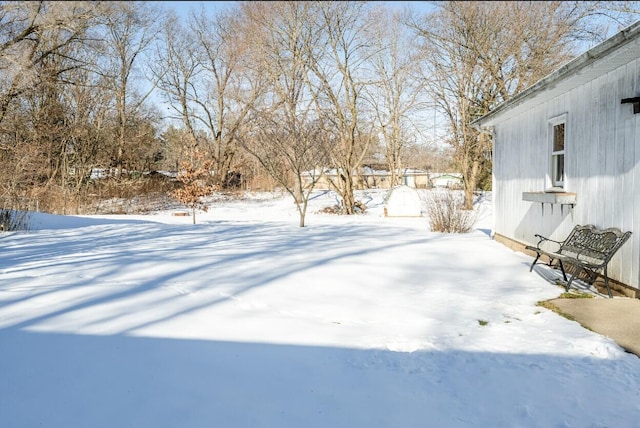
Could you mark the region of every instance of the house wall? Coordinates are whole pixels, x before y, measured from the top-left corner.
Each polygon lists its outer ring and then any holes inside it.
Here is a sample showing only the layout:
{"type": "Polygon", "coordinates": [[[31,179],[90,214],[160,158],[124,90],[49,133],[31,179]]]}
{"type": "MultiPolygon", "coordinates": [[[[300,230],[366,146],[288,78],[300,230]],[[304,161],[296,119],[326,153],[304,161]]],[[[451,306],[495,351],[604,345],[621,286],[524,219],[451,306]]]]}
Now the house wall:
{"type": "Polygon", "coordinates": [[[506,112],[494,123],[494,161],[493,166],[494,234],[526,244],[537,244],[536,233],[561,241],[576,224],[593,224],[599,227],[617,227],[625,231],[630,230],[634,233],[609,263],[609,277],[634,288],[639,288],[640,272],[640,114],[633,114],[632,104],[621,104],[621,99],[640,95],[640,60],[635,59],[625,65],[547,101],[535,103],[536,98],[528,100],[529,108],[518,108],[517,115],[506,112]],[[550,170],[549,119],[567,113],[565,129],[565,192],[575,192],[577,202],[574,207],[523,201],[522,192],[539,192],[549,188],[548,175],[550,170]]]}

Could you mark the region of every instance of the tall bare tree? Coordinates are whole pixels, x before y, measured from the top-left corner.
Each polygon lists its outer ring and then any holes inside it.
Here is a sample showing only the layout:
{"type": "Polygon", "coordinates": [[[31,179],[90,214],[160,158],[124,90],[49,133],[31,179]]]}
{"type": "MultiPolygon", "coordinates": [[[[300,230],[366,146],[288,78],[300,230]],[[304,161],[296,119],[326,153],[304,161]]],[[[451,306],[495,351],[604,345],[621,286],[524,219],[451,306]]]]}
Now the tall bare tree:
{"type": "MultiPolygon", "coordinates": [[[[62,156],[62,163],[67,166],[61,170],[61,184],[64,194],[69,193],[71,201],[75,203],[75,212],[79,214],[81,205],[87,193],[94,169],[106,167],[110,158],[108,142],[111,138],[112,120],[112,100],[111,93],[98,84],[99,78],[85,67],[75,70],[72,77],[74,84],[67,86],[61,95],[67,112],[66,122],[69,132],[62,156]]],[[[95,53],[90,51],[83,57],[87,63],[93,63],[91,55],[95,53]]]]}
{"type": "Polygon", "coordinates": [[[151,66],[151,71],[158,81],[157,87],[160,91],[162,96],[167,103],[169,112],[167,118],[178,122],[185,128],[192,141],[197,141],[195,126],[194,109],[199,95],[195,88],[203,69],[198,51],[198,44],[193,42],[193,37],[190,30],[179,19],[175,13],[170,12],[163,21],[161,36],[164,41],[156,46],[156,59],[151,66]]]}
{"type": "Polygon", "coordinates": [[[247,57],[249,51],[245,36],[241,33],[236,9],[224,10],[213,16],[209,16],[202,10],[197,13],[192,12],[187,29],[182,34],[172,34],[176,28],[168,24],[165,29],[166,50],[159,57],[160,70],[165,63],[168,69],[159,86],[166,94],[177,119],[181,120],[193,139],[200,145],[206,146],[213,163],[215,183],[224,189],[228,173],[233,170],[239,156],[238,140],[247,116],[255,101],[262,93],[262,76],[253,72],[252,59],[247,57]]]}
{"type": "Polygon", "coordinates": [[[419,113],[427,108],[425,88],[425,82],[422,76],[420,62],[415,59],[416,51],[412,36],[401,22],[402,14],[398,11],[390,11],[386,8],[381,8],[374,11],[369,31],[371,43],[375,48],[370,60],[371,64],[372,84],[368,86],[365,95],[372,108],[373,120],[384,147],[385,156],[391,176],[391,185],[400,184],[406,148],[418,139],[421,127],[419,123],[419,113]]]}
{"type": "Polygon", "coordinates": [[[57,70],[60,76],[72,68],[82,65],[70,57],[64,57],[61,52],[71,46],[86,41],[87,32],[103,9],[102,5],[91,2],[78,1],[66,2],[44,1],[23,2],[17,1],[0,2],[0,58],[0,124],[10,107],[10,103],[43,81],[38,78],[38,65],[51,58],[63,58],[71,62],[66,64],[70,67],[57,70]]]}
{"type": "Polygon", "coordinates": [[[51,185],[55,180],[64,182],[69,165],[65,161],[70,136],[74,132],[68,119],[71,111],[65,99],[66,90],[75,86],[75,73],[87,65],[82,52],[89,47],[91,30],[96,24],[96,20],[104,11],[106,6],[100,3],[88,2],[59,2],[38,1],[34,2],[0,2],[0,118],[0,193],[4,201],[33,196],[42,191],[41,187],[51,185]]]}
{"type": "Polygon", "coordinates": [[[266,78],[264,102],[256,103],[252,112],[253,119],[249,138],[242,146],[255,157],[276,182],[294,197],[299,215],[299,226],[304,227],[308,201],[327,161],[327,151],[325,135],[319,123],[305,72],[310,57],[308,47],[319,43],[318,30],[311,23],[317,20],[317,8],[310,2],[244,3],[242,9],[245,17],[243,31],[250,36],[256,70],[266,78]]]}
{"type": "MultiPolygon", "coordinates": [[[[150,2],[131,2],[120,1],[112,3],[110,12],[104,19],[105,36],[102,45],[103,60],[98,69],[103,76],[105,85],[112,93],[114,99],[116,144],[114,156],[116,176],[121,178],[128,146],[134,146],[140,136],[137,133],[136,123],[143,117],[150,119],[145,104],[153,89],[140,90],[144,76],[137,72],[144,59],[144,53],[151,50],[159,32],[158,22],[160,17],[161,10],[150,2]]],[[[130,164],[134,156],[128,156],[130,164]]]]}
{"type": "Polygon", "coordinates": [[[422,50],[429,74],[427,80],[432,97],[448,121],[449,133],[448,143],[453,147],[456,164],[463,176],[465,191],[465,208],[471,209],[478,178],[490,151],[490,140],[470,126],[471,122],[545,76],[578,53],[585,43],[598,41],[607,35],[605,18],[622,19],[629,15],[620,14],[616,2],[574,1],[521,2],[515,1],[482,2],[445,1],[433,3],[436,9],[418,19],[409,20],[409,24],[423,41],[422,50]]]}
{"type": "Polygon", "coordinates": [[[307,50],[310,54],[307,77],[310,82],[319,117],[326,126],[324,131],[332,145],[330,153],[332,163],[337,173],[337,179],[331,181],[332,186],[341,196],[344,212],[349,215],[356,214],[355,180],[373,137],[372,122],[364,119],[361,114],[364,104],[363,92],[366,85],[370,84],[366,72],[366,65],[371,53],[366,31],[369,6],[364,2],[339,2],[323,1],[313,3],[318,9],[318,21],[309,25],[316,25],[323,34],[323,43],[306,46],[307,50]]]}

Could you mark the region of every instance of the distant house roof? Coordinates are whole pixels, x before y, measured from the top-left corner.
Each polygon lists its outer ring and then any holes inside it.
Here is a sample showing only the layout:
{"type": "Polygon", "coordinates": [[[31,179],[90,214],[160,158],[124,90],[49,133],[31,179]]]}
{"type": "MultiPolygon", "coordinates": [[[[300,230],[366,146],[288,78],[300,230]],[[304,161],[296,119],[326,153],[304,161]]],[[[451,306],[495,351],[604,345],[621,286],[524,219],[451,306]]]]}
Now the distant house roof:
{"type": "MultiPolygon", "coordinates": [[[[379,170],[364,166],[362,170],[363,175],[374,176],[387,176],[391,173],[387,170],[379,170]]],[[[417,169],[406,168],[398,171],[397,170],[397,174],[408,175],[425,175],[428,173],[426,171],[417,169]]],[[[337,169],[332,169],[326,168],[322,170],[323,174],[330,176],[335,176],[339,173],[337,169]]],[[[319,170],[313,170],[309,171],[306,171],[301,174],[304,176],[316,176],[320,175],[321,171],[319,170]]]]}
{"type": "MultiPolygon", "coordinates": [[[[490,112],[472,122],[473,126],[492,126],[495,122],[496,117],[507,110],[518,107],[526,100],[538,98],[540,103],[544,102],[560,94],[568,91],[640,57],[640,20],[633,24],[579,56],[570,61],[555,71],[512,98],[498,106],[490,112]],[[606,56],[607,61],[599,61],[606,56]]],[[[628,94],[632,97],[639,94],[628,94]]]]}
{"type": "Polygon", "coordinates": [[[458,173],[452,172],[454,173],[430,173],[429,175],[431,179],[445,178],[449,178],[462,179],[462,173],[458,173]]]}

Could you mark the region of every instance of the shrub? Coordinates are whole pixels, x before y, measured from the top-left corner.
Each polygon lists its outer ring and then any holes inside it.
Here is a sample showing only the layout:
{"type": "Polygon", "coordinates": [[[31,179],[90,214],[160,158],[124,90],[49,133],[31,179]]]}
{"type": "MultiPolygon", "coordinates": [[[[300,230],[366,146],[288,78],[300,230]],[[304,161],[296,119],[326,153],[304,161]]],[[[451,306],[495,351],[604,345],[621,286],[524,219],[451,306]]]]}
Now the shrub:
{"type": "Polygon", "coordinates": [[[29,226],[30,218],[28,211],[21,211],[4,209],[0,209],[0,232],[5,231],[28,230],[29,226]]]}
{"type": "Polygon", "coordinates": [[[212,161],[209,159],[205,160],[200,156],[200,166],[185,162],[182,165],[183,170],[177,175],[177,180],[181,182],[183,186],[171,192],[170,195],[174,197],[186,206],[190,208],[192,212],[193,224],[196,224],[196,210],[199,209],[205,212],[209,209],[203,198],[209,195],[216,190],[216,186],[207,184],[206,180],[210,174],[209,172],[212,166],[212,161]]]}
{"type": "Polygon", "coordinates": [[[430,196],[427,201],[427,212],[430,219],[430,225],[431,231],[449,233],[466,233],[471,231],[477,219],[477,212],[473,210],[464,210],[464,199],[462,193],[454,190],[443,190],[437,189],[430,192],[430,196]]]}
{"type": "MultiPolygon", "coordinates": [[[[346,215],[347,211],[343,204],[336,204],[336,205],[325,207],[319,211],[320,213],[327,214],[346,215]]],[[[360,201],[355,201],[354,205],[354,209],[356,214],[362,214],[366,213],[367,208],[366,204],[360,201]]]]}

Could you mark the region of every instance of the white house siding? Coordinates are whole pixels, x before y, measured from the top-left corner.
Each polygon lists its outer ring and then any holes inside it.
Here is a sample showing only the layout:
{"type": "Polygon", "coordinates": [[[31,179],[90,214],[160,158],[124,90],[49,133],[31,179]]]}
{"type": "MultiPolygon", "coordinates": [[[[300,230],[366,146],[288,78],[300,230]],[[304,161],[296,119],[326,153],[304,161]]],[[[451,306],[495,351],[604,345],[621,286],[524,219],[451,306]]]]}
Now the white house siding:
{"type": "Polygon", "coordinates": [[[631,104],[621,104],[621,99],[640,95],[640,61],[636,60],[545,101],[537,102],[535,97],[524,102],[516,109],[504,111],[494,123],[494,233],[525,243],[537,243],[536,233],[556,239],[563,239],[576,224],[594,224],[599,227],[616,227],[634,232],[631,238],[619,251],[609,265],[609,277],[639,289],[640,273],[640,114],[634,114],[631,104]],[[567,113],[565,129],[565,191],[576,193],[577,202],[573,209],[567,206],[544,204],[544,211],[541,203],[522,201],[522,193],[543,191],[551,185],[547,182],[550,160],[548,119],[567,113]]]}

